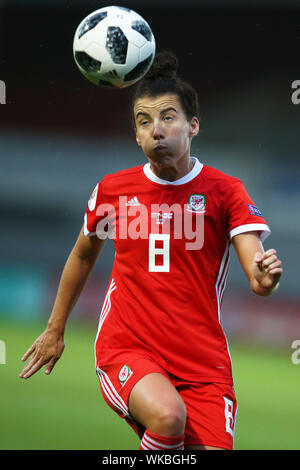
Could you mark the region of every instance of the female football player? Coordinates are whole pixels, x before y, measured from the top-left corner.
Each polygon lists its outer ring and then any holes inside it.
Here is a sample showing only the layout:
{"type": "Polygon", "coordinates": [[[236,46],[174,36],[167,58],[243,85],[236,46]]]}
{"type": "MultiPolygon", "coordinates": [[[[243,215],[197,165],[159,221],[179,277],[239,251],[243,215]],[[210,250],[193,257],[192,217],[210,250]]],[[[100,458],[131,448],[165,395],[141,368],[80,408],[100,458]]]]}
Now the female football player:
{"type": "Polygon", "coordinates": [[[197,94],[191,86],[177,76],[177,58],[171,53],[159,53],[149,73],[136,86],[132,106],[132,116],[137,144],[141,147],[148,161],[143,165],[106,176],[96,186],[89,200],[82,229],[65,265],[52,312],[46,329],[25,354],[24,361],[31,357],[19,376],[29,378],[44,365],[49,375],[64,349],[64,332],[67,319],[108,237],[113,238],[116,254],[111,276],[100,316],[95,345],[95,366],[103,396],[108,405],[130,424],[141,439],[140,450],[233,449],[236,408],[230,355],[221,320],[221,307],[229,265],[229,247],[233,245],[254,294],[267,297],[278,289],[282,267],[274,249],[264,250],[262,243],[270,231],[261,213],[247,193],[241,181],[208,166],[190,154],[192,140],[199,131],[199,115],[197,94]]]}

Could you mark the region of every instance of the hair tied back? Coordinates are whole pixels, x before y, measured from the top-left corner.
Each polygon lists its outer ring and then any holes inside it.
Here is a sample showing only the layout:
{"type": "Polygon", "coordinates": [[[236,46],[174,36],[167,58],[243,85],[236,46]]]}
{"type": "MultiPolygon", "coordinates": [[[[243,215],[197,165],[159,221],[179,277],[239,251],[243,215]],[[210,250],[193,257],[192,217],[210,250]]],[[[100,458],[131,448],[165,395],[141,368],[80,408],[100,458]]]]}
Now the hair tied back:
{"type": "Polygon", "coordinates": [[[166,79],[175,78],[177,75],[178,66],[179,64],[177,56],[173,53],[169,51],[161,51],[156,54],[153,64],[149,71],[144,78],[151,80],[158,78],[162,79],[166,79]]]}

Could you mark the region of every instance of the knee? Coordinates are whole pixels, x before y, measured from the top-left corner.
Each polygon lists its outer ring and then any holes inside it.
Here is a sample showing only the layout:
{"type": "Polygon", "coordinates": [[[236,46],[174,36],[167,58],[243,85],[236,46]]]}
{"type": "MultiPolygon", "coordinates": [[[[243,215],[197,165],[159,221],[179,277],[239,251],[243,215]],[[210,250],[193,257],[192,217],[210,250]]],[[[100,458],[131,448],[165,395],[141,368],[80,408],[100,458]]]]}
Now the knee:
{"type": "Polygon", "coordinates": [[[155,415],[154,413],[151,425],[148,429],[159,434],[167,436],[175,436],[182,435],[184,432],[186,421],[186,409],[185,405],[183,401],[179,401],[172,403],[162,404],[155,409],[155,415]]]}

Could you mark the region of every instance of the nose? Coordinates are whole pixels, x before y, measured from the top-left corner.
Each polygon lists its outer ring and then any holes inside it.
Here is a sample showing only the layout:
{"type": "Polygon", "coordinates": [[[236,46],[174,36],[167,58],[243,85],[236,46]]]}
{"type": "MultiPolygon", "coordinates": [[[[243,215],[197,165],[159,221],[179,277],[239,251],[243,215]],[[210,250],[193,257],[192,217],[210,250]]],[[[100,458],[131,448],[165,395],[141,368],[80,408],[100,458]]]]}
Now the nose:
{"type": "Polygon", "coordinates": [[[160,121],[158,120],[153,122],[153,136],[154,140],[160,140],[164,138],[164,132],[163,127],[160,121]]]}

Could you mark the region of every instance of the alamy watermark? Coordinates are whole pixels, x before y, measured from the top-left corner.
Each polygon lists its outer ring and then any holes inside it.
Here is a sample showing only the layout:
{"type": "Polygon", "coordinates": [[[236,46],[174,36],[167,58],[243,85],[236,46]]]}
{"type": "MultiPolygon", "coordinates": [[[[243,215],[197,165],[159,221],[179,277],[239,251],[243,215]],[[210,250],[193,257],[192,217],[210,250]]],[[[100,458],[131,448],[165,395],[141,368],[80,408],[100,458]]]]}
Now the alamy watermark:
{"type": "Polygon", "coordinates": [[[6,85],[4,81],[2,80],[0,80],[0,104],[6,104],[6,85]]]}
{"type": "Polygon", "coordinates": [[[171,227],[174,234],[174,239],[186,239],[185,249],[190,250],[198,250],[203,247],[204,239],[204,227],[205,199],[204,195],[190,195],[190,202],[182,207],[179,203],[175,203],[170,206],[166,203],[160,204],[152,204],[148,207],[133,198],[132,201],[128,201],[126,196],[119,196],[118,214],[114,205],[110,204],[100,204],[96,210],[96,214],[100,219],[96,228],[96,233],[99,239],[109,238],[116,239],[149,239],[151,244],[151,239],[164,240],[170,235],[171,227]]]}
{"type": "Polygon", "coordinates": [[[300,80],[294,80],[291,85],[291,88],[294,90],[291,96],[291,100],[294,105],[299,105],[300,103],[300,80]]]}
{"type": "MultiPolygon", "coordinates": [[[[188,199],[188,204],[181,205],[177,202],[170,206],[166,203],[147,206],[141,203],[135,195],[128,201],[126,196],[120,196],[117,209],[113,204],[100,204],[96,210],[96,217],[99,221],[94,229],[99,239],[109,238],[118,241],[126,239],[136,240],[140,239],[147,240],[148,246],[148,266],[149,272],[170,272],[171,248],[170,244],[171,232],[174,240],[184,240],[186,250],[199,250],[203,247],[204,239],[204,218],[206,202],[205,194],[191,194],[188,199]]],[[[96,209],[97,186],[91,196],[88,206],[91,213],[96,209]]],[[[85,220],[85,229],[89,234],[88,220],[85,220]]]]}
{"type": "Polygon", "coordinates": [[[6,346],[4,341],[0,340],[0,365],[2,364],[6,364],[6,346]]]}
{"type": "Polygon", "coordinates": [[[296,365],[300,364],[300,339],[299,339],[292,341],[291,348],[294,349],[296,350],[292,353],[291,359],[291,362],[295,365],[296,365]]]}

